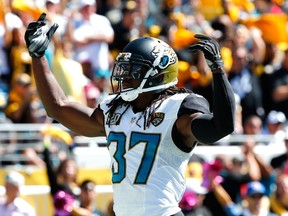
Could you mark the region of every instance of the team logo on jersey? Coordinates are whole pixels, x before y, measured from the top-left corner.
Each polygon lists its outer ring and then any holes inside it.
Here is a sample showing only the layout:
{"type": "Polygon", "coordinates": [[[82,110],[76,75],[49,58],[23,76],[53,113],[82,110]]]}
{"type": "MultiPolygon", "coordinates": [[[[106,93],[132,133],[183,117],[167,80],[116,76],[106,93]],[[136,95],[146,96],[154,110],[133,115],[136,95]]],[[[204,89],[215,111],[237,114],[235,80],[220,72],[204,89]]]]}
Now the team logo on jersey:
{"type": "Polygon", "coordinates": [[[156,114],[152,117],[151,121],[152,125],[156,126],[155,127],[162,123],[162,122],[164,119],[165,114],[161,112],[159,112],[155,113],[156,114]]]}
{"type": "Polygon", "coordinates": [[[116,125],[120,118],[121,114],[119,113],[115,113],[107,119],[107,123],[111,125],[116,125]]]}

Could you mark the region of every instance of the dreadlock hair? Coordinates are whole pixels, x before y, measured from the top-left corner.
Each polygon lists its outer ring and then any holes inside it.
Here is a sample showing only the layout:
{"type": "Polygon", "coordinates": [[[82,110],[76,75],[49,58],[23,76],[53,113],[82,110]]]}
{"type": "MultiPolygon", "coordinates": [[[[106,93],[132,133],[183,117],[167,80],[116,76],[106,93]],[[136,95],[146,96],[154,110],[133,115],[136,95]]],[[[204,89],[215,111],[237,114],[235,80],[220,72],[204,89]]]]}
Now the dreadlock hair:
{"type": "MultiPolygon", "coordinates": [[[[175,86],[173,86],[166,89],[162,92],[160,93],[158,98],[154,99],[151,103],[151,106],[149,106],[145,109],[137,120],[136,124],[138,125],[139,120],[143,117],[144,117],[144,130],[148,127],[150,126],[151,121],[155,116],[156,109],[159,108],[163,101],[167,98],[178,93],[192,93],[192,91],[188,89],[184,88],[179,88],[175,86]],[[156,105],[159,100],[160,102],[156,107],[156,105]]],[[[104,114],[108,114],[108,121],[107,123],[110,127],[110,121],[111,117],[115,114],[117,107],[122,106],[126,106],[126,107],[117,120],[116,125],[118,125],[123,115],[128,109],[131,105],[130,103],[123,100],[120,96],[120,94],[118,94],[111,102],[106,105],[111,108],[104,114]]]]}

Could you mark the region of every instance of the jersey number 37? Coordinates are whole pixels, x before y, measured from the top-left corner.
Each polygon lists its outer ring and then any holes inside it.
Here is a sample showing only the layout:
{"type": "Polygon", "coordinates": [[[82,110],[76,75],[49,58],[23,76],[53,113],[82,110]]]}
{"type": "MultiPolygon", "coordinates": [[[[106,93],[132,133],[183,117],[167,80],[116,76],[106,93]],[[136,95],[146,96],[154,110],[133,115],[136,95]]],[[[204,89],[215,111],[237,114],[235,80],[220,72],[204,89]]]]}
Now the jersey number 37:
{"type": "MultiPolygon", "coordinates": [[[[161,136],[159,134],[155,134],[151,133],[147,134],[136,132],[132,132],[131,135],[130,141],[128,144],[128,151],[132,150],[135,146],[141,144],[145,145],[142,155],[141,162],[138,168],[136,175],[134,179],[134,184],[146,184],[155,159],[161,136]]],[[[126,152],[126,147],[127,138],[125,134],[121,132],[110,132],[107,139],[108,145],[108,149],[112,142],[116,142],[116,150],[113,156],[118,167],[117,173],[112,165],[112,183],[119,183],[125,178],[126,174],[126,160],[125,156],[126,152]]]]}

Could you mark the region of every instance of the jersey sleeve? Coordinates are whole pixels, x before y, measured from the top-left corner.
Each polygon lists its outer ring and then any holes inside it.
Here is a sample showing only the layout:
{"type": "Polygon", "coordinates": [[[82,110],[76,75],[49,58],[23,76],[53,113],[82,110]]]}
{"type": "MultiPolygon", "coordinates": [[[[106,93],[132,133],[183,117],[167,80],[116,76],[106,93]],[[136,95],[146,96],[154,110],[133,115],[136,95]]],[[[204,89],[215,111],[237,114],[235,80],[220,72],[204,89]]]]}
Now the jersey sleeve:
{"type": "Polygon", "coordinates": [[[105,98],[99,103],[97,108],[101,109],[104,113],[108,110],[109,110],[108,104],[117,96],[115,95],[110,95],[105,98]]]}
{"type": "Polygon", "coordinates": [[[189,95],[183,100],[178,112],[178,117],[185,114],[192,114],[197,112],[206,113],[210,113],[209,105],[208,101],[202,96],[194,93],[189,95]]]}

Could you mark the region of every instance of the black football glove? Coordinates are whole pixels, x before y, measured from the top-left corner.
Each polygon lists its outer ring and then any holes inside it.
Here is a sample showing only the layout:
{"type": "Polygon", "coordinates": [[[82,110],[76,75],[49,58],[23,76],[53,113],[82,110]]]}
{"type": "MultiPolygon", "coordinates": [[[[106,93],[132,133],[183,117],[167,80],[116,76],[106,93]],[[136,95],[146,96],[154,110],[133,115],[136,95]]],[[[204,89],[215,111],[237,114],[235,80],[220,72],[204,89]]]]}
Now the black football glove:
{"type": "Polygon", "coordinates": [[[26,45],[28,49],[30,56],[38,58],[44,56],[46,50],[51,40],[53,35],[58,27],[58,24],[54,23],[48,31],[46,31],[47,27],[47,23],[45,19],[46,17],[46,13],[42,13],[38,20],[36,22],[32,22],[29,24],[25,33],[25,37],[26,45]]]}
{"type": "Polygon", "coordinates": [[[209,37],[204,35],[196,34],[197,35],[193,36],[201,41],[196,42],[195,44],[191,45],[189,49],[193,51],[192,52],[202,51],[205,57],[206,61],[208,65],[212,71],[217,69],[223,67],[224,64],[220,53],[220,47],[218,43],[214,40],[209,37]]]}

